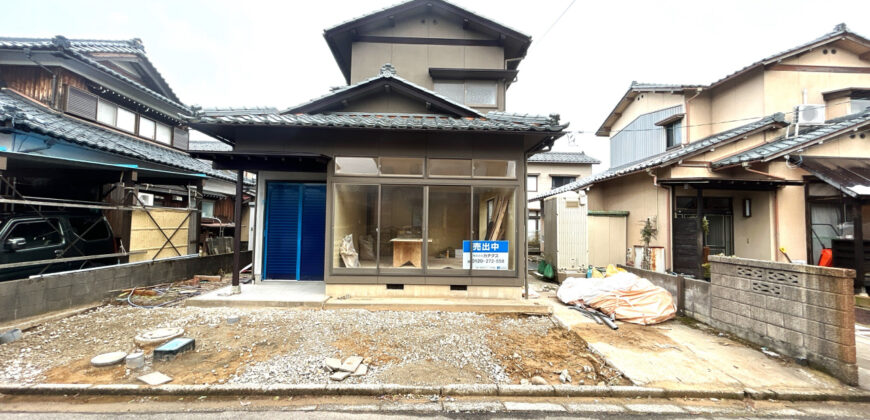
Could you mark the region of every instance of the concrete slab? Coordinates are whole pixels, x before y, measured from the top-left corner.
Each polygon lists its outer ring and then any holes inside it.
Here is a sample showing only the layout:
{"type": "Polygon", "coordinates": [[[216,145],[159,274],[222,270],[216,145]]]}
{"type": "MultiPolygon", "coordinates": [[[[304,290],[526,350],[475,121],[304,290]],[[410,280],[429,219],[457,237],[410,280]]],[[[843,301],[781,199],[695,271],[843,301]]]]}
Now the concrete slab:
{"type": "Polygon", "coordinates": [[[187,306],[204,307],[298,307],[321,308],[328,298],[325,294],[325,283],[316,281],[270,281],[241,285],[241,293],[232,295],[230,286],[223,288],[189,299],[185,302],[187,306]]]}
{"type": "Polygon", "coordinates": [[[524,300],[471,298],[467,299],[427,298],[402,298],[388,297],[386,298],[365,298],[331,299],[324,304],[323,309],[361,309],[374,310],[411,311],[475,312],[480,313],[517,313],[543,315],[548,315],[552,312],[550,307],[536,302],[524,300]]]}
{"type": "MultiPolygon", "coordinates": [[[[619,322],[619,330],[613,331],[603,325],[596,324],[578,312],[568,308],[556,299],[554,292],[544,292],[538,301],[550,305],[557,322],[581,336],[596,351],[606,358],[610,364],[622,372],[637,385],[663,388],[672,390],[691,389],[733,389],[754,388],[758,389],[835,390],[845,388],[839,381],[825,374],[785,360],[770,358],[757,350],[723,336],[697,328],[676,320],[653,326],[641,326],[619,322]]],[[[540,290],[541,284],[531,284],[540,290]]]]}

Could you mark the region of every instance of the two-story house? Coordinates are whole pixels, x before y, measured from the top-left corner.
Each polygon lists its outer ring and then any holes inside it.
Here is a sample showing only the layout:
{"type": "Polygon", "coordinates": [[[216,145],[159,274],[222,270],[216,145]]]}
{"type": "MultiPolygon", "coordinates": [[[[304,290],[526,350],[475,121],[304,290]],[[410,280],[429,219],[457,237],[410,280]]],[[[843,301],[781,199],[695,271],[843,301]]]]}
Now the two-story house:
{"type": "MultiPolygon", "coordinates": [[[[602,163],[598,160],[582,152],[558,152],[550,151],[535,154],[528,159],[527,168],[527,198],[558,188],[576,181],[592,174],[592,166],[602,163]]],[[[539,201],[533,201],[528,204],[529,211],[528,224],[528,247],[530,253],[540,252],[541,226],[541,209],[539,201]]]]}
{"type": "MultiPolygon", "coordinates": [[[[841,24],[828,34],[749,65],[709,85],[662,85],[633,83],[596,133],[610,138],[612,168],[549,193],[586,189],[590,210],[628,211],[627,244],[640,245],[640,231],[645,219],[656,217],[660,234],[652,243],[665,249],[668,269],[701,275],[706,253],[770,260],[793,260],[816,264],[833,248],[834,265],[855,266],[851,255],[863,255],[863,230],[852,226],[863,226],[866,178],[861,178],[870,157],[868,99],[870,92],[870,41],[841,24]],[[838,253],[837,245],[847,247],[838,253]]],[[[860,263],[856,288],[865,280],[860,263]]]]}
{"type": "Polygon", "coordinates": [[[327,296],[433,296],[520,297],[525,278],[526,221],[526,160],[530,155],[553,144],[567,125],[556,116],[517,115],[505,112],[506,93],[531,42],[530,37],[447,2],[412,0],[324,30],[325,38],[348,84],[314,100],[271,114],[203,110],[191,120],[191,126],[233,146],[233,151],[202,153],[218,167],[259,171],[254,274],[260,280],[324,280],[327,296]]]}
{"type": "MultiPolygon", "coordinates": [[[[131,261],[197,253],[198,209],[203,196],[223,197],[234,192],[235,176],[188,155],[188,126],[183,116],[192,113],[179,99],[148,58],[140,40],[76,40],[58,36],[52,39],[0,38],[0,172],[3,212],[26,212],[37,206],[42,209],[74,209],[106,212],[120,247],[131,252],[131,261]],[[131,207],[151,208],[152,217],[131,207]]],[[[7,236],[16,227],[5,226],[7,236]]]]}

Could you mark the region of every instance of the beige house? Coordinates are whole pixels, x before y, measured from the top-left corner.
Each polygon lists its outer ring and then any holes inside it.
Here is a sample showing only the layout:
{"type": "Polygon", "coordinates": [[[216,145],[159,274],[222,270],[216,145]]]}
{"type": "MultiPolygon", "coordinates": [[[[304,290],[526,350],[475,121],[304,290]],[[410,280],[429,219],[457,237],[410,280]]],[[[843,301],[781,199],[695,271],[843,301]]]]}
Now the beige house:
{"type": "Polygon", "coordinates": [[[863,283],[864,264],[856,263],[853,255],[863,255],[865,229],[852,229],[869,216],[864,201],[870,192],[867,174],[870,167],[870,116],[865,109],[870,103],[870,41],[841,24],[824,36],[749,65],[709,85],[658,85],[633,83],[596,133],[610,138],[612,169],[532,198],[537,199],[568,190],[586,190],[590,211],[628,211],[626,246],[640,245],[640,229],[647,218],[656,218],[659,233],[652,245],[664,247],[667,270],[701,275],[706,253],[722,253],[741,257],[783,261],[788,259],[817,264],[823,254],[832,251],[835,265],[858,269],[856,288],[863,283]]]}
{"type": "MultiPolygon", "coordinates": [[[[582,152],[550,152],[536,153],[527,160],[527,181],[526,188],[528,198],[571,183],[588,176],[592,174],[592,166],[602,162],[582,152]]],[[[533,201],[528,204],[529,213],[528,222],[528,234],[529,252],[535,252],[539,250],[541,222],[541,209],[539,201],[533,201]]]]}

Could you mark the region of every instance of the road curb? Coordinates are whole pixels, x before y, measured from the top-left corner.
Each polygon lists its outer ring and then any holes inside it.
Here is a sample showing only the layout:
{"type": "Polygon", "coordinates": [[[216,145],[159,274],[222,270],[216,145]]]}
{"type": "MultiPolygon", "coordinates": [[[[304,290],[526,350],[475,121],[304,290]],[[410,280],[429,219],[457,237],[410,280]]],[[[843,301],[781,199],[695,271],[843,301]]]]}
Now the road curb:
{"type": "Polygon", "coordinates": [[[761,392],[751,389],[680,390],[632,386],[584,386],[558,385],[554,386],[475,384],[456,384],[441,386],[414,386],[391,384],[289,384],[276,385],[230,384],[206,385],[168,385],[151,386],[128,384],[95,385],[91,384],[0,384],[0,394],[13,395],[114,395],[161,396],[172,395],[189,396],[367,396],[412,394],[423,395],[456,396],[517,397],[579,397],[620,398],[663,398],[722,399],[739,400],[748,399],[761,400],[870,402],[870,392],[857,390],[837,392],[822,391],[768,390],[761,392]]]}

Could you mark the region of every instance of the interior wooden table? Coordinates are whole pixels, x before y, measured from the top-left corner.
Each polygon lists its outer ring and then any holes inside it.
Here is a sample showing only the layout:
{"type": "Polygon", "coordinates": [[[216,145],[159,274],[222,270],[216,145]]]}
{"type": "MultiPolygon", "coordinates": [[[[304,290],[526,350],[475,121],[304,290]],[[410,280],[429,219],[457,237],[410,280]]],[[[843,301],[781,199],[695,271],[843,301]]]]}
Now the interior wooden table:
{"type": "MultiPolygon", "coordinates": [[[[422,268],[422,238],[395,238],[390,240],[393,245],[393,267],[402,267],[405,263],[410,263],[417,268],[422,268]]],[[[427,242],[432,243],[431,238],[427,242]]]]}

